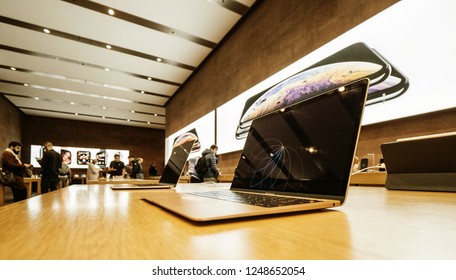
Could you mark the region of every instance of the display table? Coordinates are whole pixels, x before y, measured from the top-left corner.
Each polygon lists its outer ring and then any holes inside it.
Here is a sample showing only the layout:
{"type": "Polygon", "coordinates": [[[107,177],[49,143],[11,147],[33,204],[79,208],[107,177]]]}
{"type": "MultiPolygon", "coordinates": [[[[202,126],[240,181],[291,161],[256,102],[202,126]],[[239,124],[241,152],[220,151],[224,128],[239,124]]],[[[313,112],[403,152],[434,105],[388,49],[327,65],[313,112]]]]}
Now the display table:
{"type": "Polygon", "coordinates": [[[383,186],[385,185],[387,173],[385,172],[363,172],[352,175],[350,178],[350,185],[374,185],[383,186]]]}
{"type": "MultiPolygon", "coordinates": [[[[24,180],[25,185],[27,189],[27,198],[30,198],[32,195],[32,184],[34,181],[37,185],[37,193],[38,195],[41,194],[41,178],[33,177],[31,178],[25,177],[24,180]]],[[[5,195],[6,186],[5,186],[2,184],[0,184],[0,206],[2,206],[4,205],[5,195]]]]}
{"type": "Polygon", "coordinates": [[[37,186],[37,195],[40,195],[41,193],[41,178],[37,177],[24,177],[24,182],[27,188],[27,198],[33,197],[32,196],[32,184],[35,182],[37,186]]]}
{"type": "Polygon", "coordinates": [[[109,179],[101,178],[98,180],[88,180],[87,183],[88,185],[99,184],[103,185],[108,184],[152,184],[157,183],[160,181],[157,179],[133,179],[119,178],[115,178],[109,179]]]}
{"type": "MultiPolygon", "coordinates": [[[[209,260],[214,259],[385,259],[456,259],[456,218],[456,193],[401,191],[392,191],[377,187],[350,187],[345,205],[334,209],[265,217],[249,218],[202,224],[188,221],[141,199],[146,194],[152,192],[172,192],[177,190],[153,190],[113,191],[108,184],[92,185],[75,185],[9,205],[0,208],[0,259],[166,259],[170,260],[189,259],[209,260]]],[[[212,184],[178,184],[177,191],[188,190],[225,189],[229,184],[212,184]]]]}
{"type": "Polygon", "coordinates": [[[0,206],[3,206],[4,205],[4,201],[5,191],[6,187],[2,184],[0,184],[0,206]]]}
{"type": "Polygon", "coordinates": [[[234,174],[219,174],[217,178],[219,182],[232,182],[234,177],[234,174]]]}
{"type": "Polygon", "coordinates": [[[72,176],[71,183],[74,184],[86,184],[86,177],[78,176],[79,177],[74,176],[73,178],[72,176]]]}

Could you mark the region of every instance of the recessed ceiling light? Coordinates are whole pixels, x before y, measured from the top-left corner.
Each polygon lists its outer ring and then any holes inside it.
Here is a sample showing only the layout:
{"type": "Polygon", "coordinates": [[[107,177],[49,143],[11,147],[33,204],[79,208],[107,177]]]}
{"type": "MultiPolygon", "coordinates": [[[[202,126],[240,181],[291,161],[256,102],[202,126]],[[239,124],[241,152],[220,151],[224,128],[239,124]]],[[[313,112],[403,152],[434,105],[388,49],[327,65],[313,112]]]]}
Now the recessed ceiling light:
{"type": "Polygon", "coordinates": [[[110,69],[108,68],[104,68],[105,71],[110,71],[110,69]]]}
{"type": "Polygon", "coordinates": [[[107,117],[103,116],[101,117],[104,119],[107,117]]]}
{"type": "Polygon", "coordinates": [[[130,119],[127,119],[127,122],[130,122],[130,119]]]}
{"type": "Polygon", "coordinates": [[[37,97],[33,98],[36,100],[39,100],[39,98],[37,97]]]}
{"type": "Polygon", "coordinates": [[[161,62],[163,60],[161,58],[157,58],[156,60],[157,62],[161,62]]]}
{"type": "Polygon", "coordinates": [[[343,86],[341,87],[340,88],[339,86],[338,91],[341,92],[345,91],[345,87],[343,86]]]}
{"type": "Polygon", "coordinates": [[[106,109],[106,106],[103,106],[102,109],[106,109]]]}
{"type": "Polygon", "coordinates": [[[150,121],[148,121],[147,124],[150,124],[150,121]]]}
{"type": "Polygon", "coordinates": [[[135,111],[133,110],[131,110],[131,113],[135,113],[135,111]]]}
{"type": "Polygon", "coordinates": [[[110,15],[114,15],[115,13],[113,9],[109,9],[108,12],[110,15]]]}
{"type": "Polygon", "coordinates": [[[78,115],[78,113],[75,113],[75,115],[78,115]]]}
{"type": "Polygon", "coordinates": [[[143,95],[145,93],[142,89],[141,92],[143,95]]]}
{"type": "Polygon", "coordinates": [[[111,49],[112,48],[111,45],[107,44],[109,45],[106,45],[107,50],[108,49],[111,49]]]}
{"type": "Polygon", "coordinates": [[[48,34],[51,33],[50,30],[45,28],[46,29],[43,29],[44,32],[48,34]]]}
{"type": "Polygon", "coordinates": [[[14,67],[10,67],[11,70],[16,71],[16,68],[14,67]]]}
{"type": "Polygon", "coordinates": [[[27,83],[23,83],[25,84],[23,85],[27,87],[29,85],[27,83]]]}
{"type": "Polygon", "coordinates": [[[75,105],[75,103],[74,102],[70,102],[71,105],[75,105]]]}
{"type": "Polygon", "coordinates": [[[146,78],[150,81],[153,79],[150,77],[146,78]]]}
{"type": "Polygon", "coordinates": [[[106,84],[104,84],[104,87],[108,87],[108,85],[106,84]]]}
{"type": "Polygon", "coordinates": [[[154,116],[158,116],[159,115],[155,113],[154,116]]]}

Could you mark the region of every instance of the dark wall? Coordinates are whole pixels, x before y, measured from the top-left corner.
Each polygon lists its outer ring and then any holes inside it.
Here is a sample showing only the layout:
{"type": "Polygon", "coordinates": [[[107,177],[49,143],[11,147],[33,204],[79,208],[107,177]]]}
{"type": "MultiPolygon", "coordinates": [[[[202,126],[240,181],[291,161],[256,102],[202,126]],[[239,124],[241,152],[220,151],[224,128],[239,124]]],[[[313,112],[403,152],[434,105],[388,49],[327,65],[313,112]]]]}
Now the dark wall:
{"type": "Polygon", "coordinates": [[[259,4],[240,26],[230,35],[224,43],[191,78],[177,94],[167,103],[167,119],[166,136],[168,136],[223,104],[321,46],[388,7],[397,2],[397,0],[314,0],[310,1],[300,0],[262,0],[259,4]]]}
{"type": "Polygon", "coordinates": [[[25,116],[23,124],[22,138],[23,146],[23,157],[26,162],[30,162],[30,145],[40,145],[45,141],[50,140],[55,146],[62,146],[96,148],[115,149],[129,150],[135,157],[142,157],[144,160],[143,167],[145,171],[145,175],[148,176],[148,169],[152,161],[155,161],[157,168],[160,173],[163,169],[164,163],[164,130],[159,130],[135,127],[114,125],[79,121],[39,117],[29,116],[25,116]]]}
{"type": "Polygon", "coordinates": [[[21,130],[22,126],[22,121],[25,115],[18,109],[7,99],[2,95],[0,93],[0,150],[3,151],[8,145],[12,141],[17,141],[21,142],[22,140],[21,130]]]}

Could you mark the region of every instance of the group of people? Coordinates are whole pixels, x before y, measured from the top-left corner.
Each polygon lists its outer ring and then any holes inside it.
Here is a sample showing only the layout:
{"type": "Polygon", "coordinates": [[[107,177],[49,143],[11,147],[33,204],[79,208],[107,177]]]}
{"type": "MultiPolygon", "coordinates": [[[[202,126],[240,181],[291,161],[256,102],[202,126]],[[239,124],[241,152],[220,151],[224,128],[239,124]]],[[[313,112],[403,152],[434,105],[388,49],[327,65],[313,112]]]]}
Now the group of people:
{"type": "MultiPolygon", "coordinates": [[[[13,194],[13,198],[14,202],[26,199],[27,193],[23,178],[27,171],[33,168],[32,164],[24,163],[20,160],[19,156],[22,146],[18,141],[12,141],[4,151],[1,157],[1,166],[3,171],[12,172],[16,180],[14,184],[10,186],[13,194]]],[[[61,174],[63,160],[62,155],[55,151],[52,143],[48,141],[43,144],[44,148],[42,158],[38,161],[41,167],[41,192],[45,193],[56,190],[58,185],[61,174]]],[[[120,159],[120,155],[116,154],[113,161],[111,161],[109,166],[104,172],[113,176],[129,177],[136,179],[144,179],[144,173],[142,165],[144,159],[140,158],[135,158],[132,154],[128,158],[129,162],[126,166],[120,159]]],[[[218,160],[216,156],[218,148],[215,144],[202,152],[202,157],[207,168],[200,174],[193,170],[192,177],[201,182],[216,182],[220,172],[217,166],[218,160]]],[[[98,180],[100,176],[103,172],[97,164],[97,160],[93,159],[88,165],[87,174],[87,180],[98,180]]],[[[158,175],[157,170],[154,163],[152,163],[149,170],[149,175],[154,176],[158,175]]]]}
{"type": "MultiPolygon", "coordinates": [[[[4,151],[1,158],[2,171],[7,172],[11,172],[14,174],[15,180],[10,186],[12,190],[14,203],[15,202],[26,199],[27,193],[26,187],[24,183],[24,176],[29,168],[29,171],[33,166],[27,163],[22,163],[19,157],[22,148],[22,144],[16,141],[12,141],[4,151]]],[[[46,141],[44,145],[43,157],[38,161],[41,166],[41,192],[45,193],[56,190],[60,177],[59,169],[62,167],[62,156],[54,150],[52,142],[46,141]]]]}
{"type": "MultiPolygon", "coordinates": [[[[101,174],[105,173],[105,174],[113,177],[117,177],[139,179],[144,179],[144,173],[142,165],[144,159],[140,158],[136,158],[132,155],[129,155],[128,160],[129,161],[127,165],[120,159],[120,154],[114,155],[114,160],[110,162],[109,167],[103,172],[97,164],[97,160],[95,159],[91,161],[88,166],[87,175],[87,180],[98,180],[101,174]]],[[[155,174],[157,174],[156,169],[155,170],[155,174]]]]}

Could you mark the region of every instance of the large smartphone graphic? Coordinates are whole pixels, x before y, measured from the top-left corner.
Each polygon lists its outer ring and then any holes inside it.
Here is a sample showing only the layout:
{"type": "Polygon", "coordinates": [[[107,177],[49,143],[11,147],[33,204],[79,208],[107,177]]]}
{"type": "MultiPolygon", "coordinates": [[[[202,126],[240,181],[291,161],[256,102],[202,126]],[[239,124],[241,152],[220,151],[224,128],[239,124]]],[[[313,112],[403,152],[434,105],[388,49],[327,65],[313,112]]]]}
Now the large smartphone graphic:
{"type": "MultiPolygon", "coordinates": [[[[366,105],[371,105],[377,103],[386,101],[399,96],[406,92],[409,86],[409,82],[407,77],[395,66],[385,59],[391,67],[391,74],[387,78],[387,79],[375,85],[369,87],[369,93],[367,99],[366,105]]],[[[373,49],[379,56],[383,57],[377,50],[373,49]]]]}
{"type": "Polygon", "coordinates": [[[195,130],[194,128],[189,131],[178,136],[174,141],[173,147],[175,147],[183,144],[190,141],[194,141],[193,145],[190,152],[196,152],[200,150],[201,148],[201,146],[196,129],[195,130]]]}
{"type": "Polygon", "coordinates": [[[373,87],[372,96],[368,95],[368,105],[391,98],[385,98],[386,95],[397,96],[407,90],[408,82],[404,75],[397,70],[376,51],[372,49],[364,43],[360,42],[351,45],[341,50],[296,74],[261,92],[253,96],[246,101],[235,135],[237,139],[245,138],[253,120],[267,114],[296,103],[310,98],[326,91],[337,88],[354,80],[365,78],[369,78],[371,87],[373,87]],[[401,87],[402,84],[402,91],[398,94],[397,88],[401,87]],[[370,99],[374,100],[369,103],[370,99]]]}

